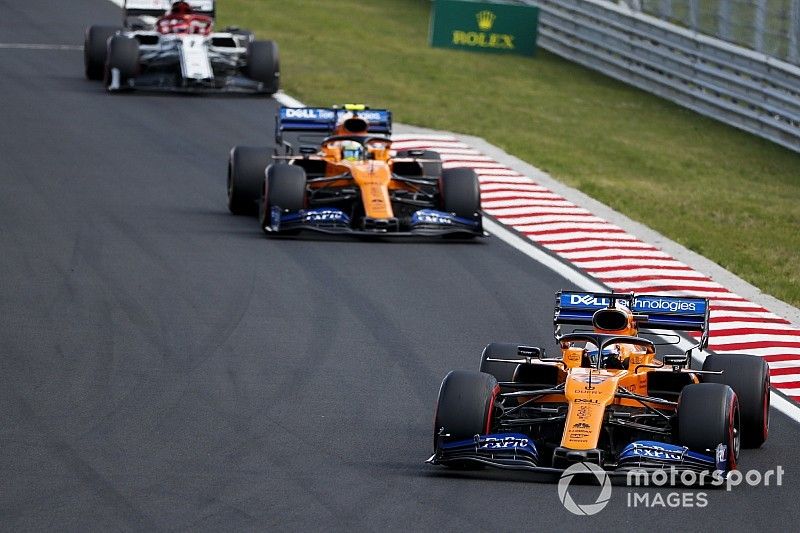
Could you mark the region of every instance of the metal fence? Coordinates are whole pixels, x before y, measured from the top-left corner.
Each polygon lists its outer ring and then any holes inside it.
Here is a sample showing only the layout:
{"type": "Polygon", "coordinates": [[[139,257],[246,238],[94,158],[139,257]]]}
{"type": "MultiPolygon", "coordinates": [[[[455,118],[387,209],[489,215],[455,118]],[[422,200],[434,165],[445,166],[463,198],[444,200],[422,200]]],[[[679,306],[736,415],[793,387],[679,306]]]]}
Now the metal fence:
{"type": "Polygon", "coordinates": [[[794,64],[800,64],[800,0],[624,0],[630,7],[672,23],[775,57],[794,64]]]}
{"type": "MultiPolygon", "coordinates": [[[[602,0],[523,0],[540,8],[539,46],[552,52],[711,117],[778,143],[800,153],[800,67],[773,58],[681,27],[641,12],[622,2],[618,4],[602,0]]],[[[672,5],[678,3],[665,0],[655,3],[672,5]]]]}

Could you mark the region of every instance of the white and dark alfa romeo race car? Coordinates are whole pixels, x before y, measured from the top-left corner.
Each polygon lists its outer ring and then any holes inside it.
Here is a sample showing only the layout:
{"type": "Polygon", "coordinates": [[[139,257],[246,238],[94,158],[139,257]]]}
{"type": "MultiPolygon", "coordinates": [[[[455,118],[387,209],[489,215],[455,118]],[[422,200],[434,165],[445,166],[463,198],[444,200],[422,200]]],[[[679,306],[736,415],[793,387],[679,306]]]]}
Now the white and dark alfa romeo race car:
{"type": "Polygon", "coordinates": [[[89,80],[103,80],[109,91],[128,90],[138,88],[192,92],[208,91],[274,94],[279,88],[279,57],[276,42],[255,40],[253,33],[233,26],[218,32],[214,30],[215,0],[200,0],[171,2],[167,0],[126,0],[123,9],[123,26],[94,25],[86,29],[84,48],[85,74],[89,80]]]}

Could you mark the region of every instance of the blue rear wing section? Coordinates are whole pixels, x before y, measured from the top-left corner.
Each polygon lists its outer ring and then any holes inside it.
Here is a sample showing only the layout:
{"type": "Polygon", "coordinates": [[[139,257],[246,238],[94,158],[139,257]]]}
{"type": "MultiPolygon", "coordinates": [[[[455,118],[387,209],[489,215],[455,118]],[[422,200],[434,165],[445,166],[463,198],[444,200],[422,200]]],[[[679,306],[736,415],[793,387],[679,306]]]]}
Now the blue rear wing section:
{"type": "Polygon", "coordinates": [[[339,122],[350,116],[361,118],[368,123],[368,133],[380,135],[391,135],[392,129],[392,116],[390,111],[383,109],[365,109],[357,110],[330,108],[314,108],[310,107],[302,108],[281,107],[278,114],[276,124],[276,139],[281,140],[283,132],[316,132],[326,134],[331,134],[339,122]]]}
{"type": "Polygon", "coordinates": [[[632,293],[601,293],[562,291],[556,294],[556,307],[554,317],[554,324],[592,325],[592,317],[596,311],[611,306],[616,302],[621,302],[635,314],[639,325],[648,329],[707,332],[708,327],[709,307],[708,299],[698,298],[650,295],[636,295],[632,293]]]}

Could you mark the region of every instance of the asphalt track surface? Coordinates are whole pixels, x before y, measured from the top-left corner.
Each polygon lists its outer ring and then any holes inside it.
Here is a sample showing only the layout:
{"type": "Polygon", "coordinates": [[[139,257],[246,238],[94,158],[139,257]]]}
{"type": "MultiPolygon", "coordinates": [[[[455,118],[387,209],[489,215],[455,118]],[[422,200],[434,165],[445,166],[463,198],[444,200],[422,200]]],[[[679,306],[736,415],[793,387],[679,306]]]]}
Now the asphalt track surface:
{"type": "MultiPolygon", "coordinates": [[[[450,368],[475,368],[482,345],[494,339],[550,344],[553,292],[570,284],[495,238],[480,243],[372,242],[324,238],[266,240],[253,220],[228,215],[224,200],[225,162],[230,145],[268,143],[277,103],[266,99],[139,94],[107,95],[99,85],[83,80],[80,50],[0,49],[0,450],[0,527],[4,530],[407,530],[652,529],[797,530],[798,425],[774,411],[771,438],[762,450],[743,452],[741,467],[764,470],[784,466],[783,485],[709,492],[705,509],[628,509],[625,487],[616,488],[608,507],[594,518],[572,516],[561,507],[554,483],[508,481],[493,472],[454,473],[422,464],[430,453],[433,410],[440,380],[450,368]]],[[[0,43],[80,45],[85,24],[117,22],[120,11],[106,0],[0,0],[0,43]]],[[[592,503],[599,489],[582,485],[571,492],[578,503],[592,503]]]]}

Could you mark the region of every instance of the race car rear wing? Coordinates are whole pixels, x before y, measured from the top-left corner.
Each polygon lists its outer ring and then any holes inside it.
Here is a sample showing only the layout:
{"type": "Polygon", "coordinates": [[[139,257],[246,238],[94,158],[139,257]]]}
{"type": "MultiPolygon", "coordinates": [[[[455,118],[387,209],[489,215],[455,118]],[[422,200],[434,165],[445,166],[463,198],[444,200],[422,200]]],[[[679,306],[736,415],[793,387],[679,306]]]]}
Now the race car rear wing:
{"type": "MultiPolygon", "coordinates": [[[[125,0],[123,7],[123,19],[127,27],[129,17],[139,17],[146,16],[159,17],[164,15],[167,10],[169,10],[174,0],[125,0]]],[[[215,16],[215,0],[187,0],[195,13],[213,17],[215,16]]]]}
{"type": "Polygon", "coordinates": [[[391,135],[392,129],[392,117],[390,111],[383,109],[370,109],[363,106],[346,106],[342,108],[315,108],[311,107],[299,108],[281,107],[276,119],[275,138],[278,145],[285,145],[285,134],[290,132],[305,134],[305,139],[312,139],[317,142],[332,134],[339,123],[346,118],[352,116],[360,118],[367,122],[369,134],[382,135],[391,135]]]}
{"type": "Polygon", "coordinates": [[[633,312],[638,324],[646,329],[678,331],[696,331],[702,334],[700,347],[704,348],[707,344],[709,316],[709,301],[705,298],[698,298],[650,295],[636,295],[632,293],[601,293],[566,291],[556,292],[556,303],[554,318],[554,325],[592,325],[592,317],[597,310],[614,306],[615,302],[621,302],[633,312]]]}

